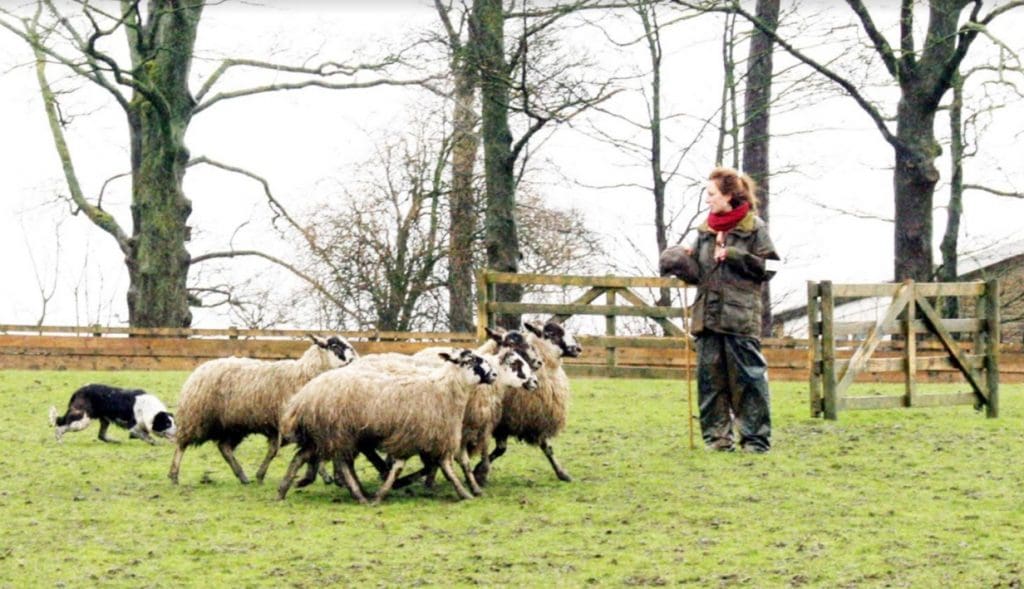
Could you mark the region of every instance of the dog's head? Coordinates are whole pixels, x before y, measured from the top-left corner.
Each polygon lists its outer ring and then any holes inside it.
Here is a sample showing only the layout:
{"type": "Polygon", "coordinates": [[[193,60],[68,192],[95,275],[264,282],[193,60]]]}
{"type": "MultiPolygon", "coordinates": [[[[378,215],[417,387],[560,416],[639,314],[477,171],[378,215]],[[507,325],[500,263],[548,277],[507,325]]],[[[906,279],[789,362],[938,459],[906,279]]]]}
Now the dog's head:
{"type": "Polygon", "coordinates": [[[169,439],[173,439],[176,434],[176,426],[173,414],[165,411],[161,411],[154,416],[152,424],[152,430],[154,433],[169,439]]]}

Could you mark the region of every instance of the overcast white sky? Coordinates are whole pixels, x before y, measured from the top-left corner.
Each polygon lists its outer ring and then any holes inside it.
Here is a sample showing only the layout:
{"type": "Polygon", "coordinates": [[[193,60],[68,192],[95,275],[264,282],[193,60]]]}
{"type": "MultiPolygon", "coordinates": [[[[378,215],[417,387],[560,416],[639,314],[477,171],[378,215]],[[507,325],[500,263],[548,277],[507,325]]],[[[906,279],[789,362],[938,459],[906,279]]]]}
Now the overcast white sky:
{"type": "MultiPolygon", "coordinates": [[[[127,276],[114,241],[82,217],[68,217],[65,206],[52,204],[55,194],[67,192],[46,122],[32,69],[22,66],[32,58],[26,46],[5,31],[0,32],[0,195],[0,247],[4,253],[4,278],[0,285],[0,323],[31,324],[42,314],[39,282],[48,290],[56,279],[57,290],[46,311],[46,324],[125,324],[127,276]]],[[[892,272],[892,225],[883,221],[857,218],[816,207],[815,201],[891,218],[891,150],[868,120],[849,100],[817,98],[773,119],[773,131],[785,135],[772,144],[773,166],[793,170],[772,180],[772,235],[787,264],[773,284],[777,295],[789,294],[784,307],[802,305],[805,281],[870,282],[889,280],[892,272]]],[[[408,94],[391,88],[356,92],[299,91],[224,102],[199,115],[189,129],[188,142],[193,156],[205,155],[258,172],[270,180],[278,197],[296,212],[312,210],[338,194],[353,166],[368,158],[373,137],[388,129],[403,128],[414,109],[408,94]]],[[[210,7],[201,26],[194,75],[211,71],[219,56],[273,57],[278,61],[297,61],[314,53],[346,59],[353,51],[371,51],[382,42],[401,43],[416,30],[435,25],[435,15],[427,3],[408,0],[390,3],[350,2],[271,3],[268,7],[234,4],[210,7]]],[[[555,134],[536,155],[550,161],[550,171],[535,178],[551,205],[578,208],[604,239],[621,266],[656,265],[650,196],[636,190],[592,190],[573,183],[614,184],[641,173],[624,168],[621,155],[568,128],[555,134]],[[641,258],[626,252],[625,236],[647,249],[641,258]]],[[[288,258],[287,247],[268,237],[265,207],[257,184],[209,170],[191,169],[185,187],[194,207],[192,253],[258,244],[288,258]]],[[[666,42],[666,109],[706,116],[720,98],[719,28],[708,21],[704,27],[690,26],[666,42]]],[[[87,194],[97,194],[104,179],[127,170],[124,116],[102,94],[83,84],[68,137],[87,194]]],[[[987,156],[970,169],[1000,187],[1021,189],[1023,113],[1019,104],[1002,112],[983,144],[987,156]]],[[[964,221],[964,250],[1017,240],[1024,202],[969,194],[964,221]]],[[[611,70],[626,68],[630,56],[616,56],[597,36],[576,33],[572,40],[611,70]]],[[[257,262],[239,266],[264,282],[282,284],[280,295],[286,301],[293,283],[282,272],[257,262]]],[[[129,229],[127,182],[110,186],[103,201],[129,229]]],[[[702,178],[712,163],[711,145],[684,161],[682,173],[702,178]]],[[[225,327],[228,319],[213,313],[195,312],[195,327],[225,327]]],[[[700,191],[675,188],[670,199],[701,200],[700,191]]],[[[935,214],[936,244],[946,221],[943,208],[935,214]]],[[[945,191],[939,191],[936,207],[945,205],[945,191]]]]}

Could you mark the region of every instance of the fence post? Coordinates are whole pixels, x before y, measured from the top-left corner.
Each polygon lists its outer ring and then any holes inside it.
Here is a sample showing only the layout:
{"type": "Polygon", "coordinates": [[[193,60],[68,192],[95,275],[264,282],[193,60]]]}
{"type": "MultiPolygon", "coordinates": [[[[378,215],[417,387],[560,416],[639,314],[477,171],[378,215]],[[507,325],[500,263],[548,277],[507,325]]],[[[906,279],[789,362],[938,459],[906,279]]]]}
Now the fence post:
{"type": "Polygon", "coordinates": [[[818,417],[822,414],[821,374],[822,369],[821,362],[822,358],[819,317],[819,288],[817,283],[813,281],[807,281],[807,290],[808,334],[809,382],[809,400],[811,417],[818,417]]]}
{"type": "MultiPolygon", "coordinates": [[[[613,345],[606,347],[606,365],[609,369],[613,369],[616,365],[616,349],[613,345]]],[[[615,315],[606,315],[606,336],[616,336],[616,319],[615,315]]],[[[607,305],[612,306],[616,305],[616,289],[609,289],[606,294],[606,299],[607,305]]]]}
{"type": "Polygon", "coordinates": [[[487,306],[490,290],[485,269],[478,269],[476,272],[477,288],[477,341],[483,341],[486,337],[485,327],[490,326],[491,322],[491,317],[487,310],[487,306]]]}
{"type": "Polygon", "coordinates": [[[917,307],[916,298],[916,286],[914,284],[908,305],[905,311],[905,328],[906,338],[904,343],[905,377],[905,406],[910,407],[915,406],[916,388],[916,335],[914,325],[917,307]]]}
{"type": "Polygon", "coordinates": [[[834,315],[834,301],[831,281],[822,281],[820,285],[822,330],[822,374],[824,390],[824,401],[823,406],[825,419],[838,420],[838,401],[836,393],[835,354],[835,341],[833,325],[834,315]]]}
{"type": "Polygon", "coordinates": [[[986,282],[986,341],[985,359],[986,375],[986,383],[988,391],[988,403],[986,407],[986,415],[989,419],[998,417],[999,387],[999,361],[1001,337],[1000,328],[1000,305],[999,282],[995,278],[986,282]]]}

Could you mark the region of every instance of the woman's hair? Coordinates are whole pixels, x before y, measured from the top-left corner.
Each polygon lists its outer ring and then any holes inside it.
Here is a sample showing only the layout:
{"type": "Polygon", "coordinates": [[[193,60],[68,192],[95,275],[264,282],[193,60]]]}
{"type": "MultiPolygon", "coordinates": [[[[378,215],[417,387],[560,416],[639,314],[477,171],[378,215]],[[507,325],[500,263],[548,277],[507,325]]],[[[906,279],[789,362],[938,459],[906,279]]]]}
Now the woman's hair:
{"type": "Polygon", "coordinates": [[[717,167],[709,174],[709,180],[714,181],[722,194],[729,196],[731,206],[736,207],[745,202],[749,203],[751,210],[756,211],[759,203],[756,184],[752,178],[731,168],[717,167]]]}

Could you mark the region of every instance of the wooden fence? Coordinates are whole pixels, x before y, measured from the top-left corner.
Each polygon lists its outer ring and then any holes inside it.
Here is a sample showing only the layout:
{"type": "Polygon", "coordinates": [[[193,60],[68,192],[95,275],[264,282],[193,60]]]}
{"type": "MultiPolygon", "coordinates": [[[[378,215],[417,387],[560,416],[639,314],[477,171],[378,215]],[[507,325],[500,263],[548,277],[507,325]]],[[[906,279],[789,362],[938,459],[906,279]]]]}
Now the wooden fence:
{"type": "MultiPolygon", "coordinates": [[[[601,276],[538,276],[481,272],[478,305],[478,326],[490,325],[496,312],[540,313],[562,318],[577,314],[604,316],[604,335],[576,336],[585,350],[579,358],[566,360],[566,371],[572,376],[683,379],[692,373],[694,354],[686,354],[682,309],[658,307],[645,301],[635,288],[682,288],[683,282],[674,279],[601,276]],[[494,300],[494,288],[499,282],[514,282],[586,289],[583,295],[566,304],[503,303],[494,300]],[[673,335],[667,337],[618,335],[617,317],[647,317],[673,335]],[[590,304],[604,297],[604,304],[590,304]]],[[[0,325],[0,369],[101,370],[190,370],[206,360],[232,355],[269,359],[298,358],[308,345],[307,330],[161,329],[0,325]]],[[[384,352],[412,353],[429,345],[473,346],[481,334],[457,333],[363,331],[342,333],[361,354],[384,352]]],[[[821,360],[806,339],[769,338],[762,341],[772,380],[804,381],[821,360]]],[[[923,341],[917,344],[916,382],[963,382],[962,374],[952,362],[926,359],[933,353],[943,353],[941,342],[923,341]]],[[[1024,351],[1020,344],[1003,344],[1000,348],[999,371],[1002,382],[1024,382],[1024,351]]],[[[833,324],[834,360],[839,368],[853,356],[859,342],[845,338],[864,326],[833,324]]],[[[877,341],[871,362],[900,363],[906,351],[902,341],[877,341]]],[[[852,374],[850,382],[906,382],[897,365],[896,372],[859,371],[852,374]]]]}
{"type": "MultiPolygon", "coordinates": [[[[0,325],[0,369],[63,370],[190,370],[203,361],[231,355],[270,359],[297,358],[308,345],[307,331],[278,330],[208,329],[182,330],[103,327],[75,327],[0,325]]],[[[622,377],[673,379],[683,380],[686,376],[685,356],[679,348],[681,338],[580,336],[578,340],[585,349],[580,358],[567,360],[567,373],[577,377],[622,377]],[[615,367],[609,371],[606,345],[615,345],[615,367]]],[[[475,346],[476,335],[467,333],[401,333],[343,332],[361,354],[384,352],[412,353],[424,347],[436,345],[475,346]]],[[[763,351],[769,364],[772,380],[807,381],[810,363],[806,339],[768,338],[763,341],[763,351]]],[[[1024,382],[1024,350],[1020,344],[1002,344],[999,368],[1002,382],[1024,382]]],[[[918,382],[963,382],[960,372],[948,365],[936,365],[917,371],[918,382]]],[[[904,382],[900,372],[860,372],[854,381],[883,383],[904,382]]],[[[875,351],[873,358],[900,358],[904,350],[898,342],[882,342],[875,351]]],[[[837,361],[849,360],[858,342],[839,340],[835,349],[837,361]]],[[[941,351],[937,344],[925,342],[916,348],[923,355],[941,351]]]]}
{"type": "Polygon", "coordinates": [[[997,417],[1000,374],[999,290],[997,281],[965,283],[916,283],[909,280],[903,283],[835,285],[830,282],[808,282],[808,316],[811,368],[809,372],[809,394],[811,414],[835,420],[840,409],[865,409],[972,404],[985,407],[988,417],[997,417]],[[837,298],[892,297],[883,315],[873,322],[836,322],[833,316],[837,298]],[[896,373],[905,385],[903,395],[850,395],[849,390],[859,373],[896,373]],[[960,393],[930,393],[919,389],[919,372],[944,370],[966,381],[970,390],[960,393]],[[971,298],[970,305],[960,305],[974,310],[975,317],[941,318],[937,312],[934,300],[943,297],[971,298]],[[836,358],[837,339],[847,335],[856,336],[849,358],[836,358]],[[886,336],[893,336],[887,355],[874,356],[886,336]]]}

